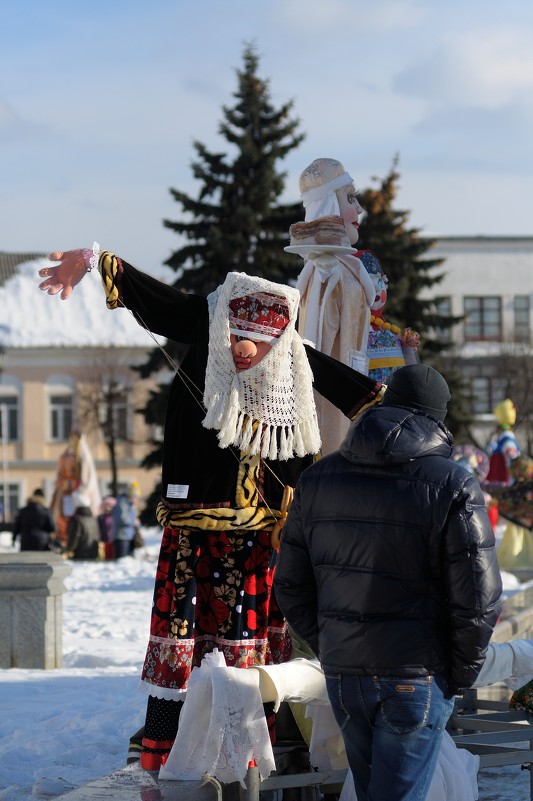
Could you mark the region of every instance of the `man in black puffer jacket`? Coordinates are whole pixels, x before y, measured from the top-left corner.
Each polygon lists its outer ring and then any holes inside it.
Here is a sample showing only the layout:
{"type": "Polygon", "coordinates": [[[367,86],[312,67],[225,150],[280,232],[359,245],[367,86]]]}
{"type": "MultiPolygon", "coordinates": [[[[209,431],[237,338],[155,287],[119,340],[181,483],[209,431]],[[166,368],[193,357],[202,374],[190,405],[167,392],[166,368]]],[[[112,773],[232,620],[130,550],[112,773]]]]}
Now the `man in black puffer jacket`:
{"type": "Polygon", "coordinates": [[[20,535],[21,542],[20,551],[49,551],[50,536],[55,530],[54,522],[51,511],[46,504],[43,491],[38,487],[28,499],[26,506],[20,509],[15,518],[12,537],[13,546],[20,535]]]}
{"type": "Polygon", "coordinates": [[[485,660],[486,649],[500,610],[501,578],[495,554],[495,539],[478,482],[466,469],[451,460],[453,438],[443,423],[450,395],[445,379],[430,366],[418,364],[400,368],[393,376],[380,406],[370,408],[354,421],[340,449],[317,462],[301,474],[284,531],[275,580],[276,598],[291,627],[309,644],[324,668],[332,707],[342,731],[359,801],[408,801],[425,798],[433,774],[441,736],[453,707],[453,694],[473,684],[485,660]]]}

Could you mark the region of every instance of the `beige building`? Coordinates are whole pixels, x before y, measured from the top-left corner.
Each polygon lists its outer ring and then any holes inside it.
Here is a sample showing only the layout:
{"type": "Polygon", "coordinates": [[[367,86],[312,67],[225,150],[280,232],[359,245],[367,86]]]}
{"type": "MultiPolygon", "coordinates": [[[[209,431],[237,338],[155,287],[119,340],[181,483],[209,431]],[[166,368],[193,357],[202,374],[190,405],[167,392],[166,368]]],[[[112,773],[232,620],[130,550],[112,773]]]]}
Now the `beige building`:
{"type": "Polygon", "coordinates": [[[65,451],[72,428],[78,426],[87,439],[95,465],[102,497],[109,493],[111,477],[110,454],[102,433],[102,423],[109,414],[115,435],[119,485],[126,486],[134,479],[141,486],[141,503],[159,481],[159,469],[145,470],[140,467],[141,461],[161,436],[161,432],[146,426],[143,415],[138,412],[146,403],[149,392],[165,375],[143,380],[132,368],[145,362],[155,343],[125,310],[106,310],[103,290],[96,275],[86,276],[67,302],[47,295],[38,289],[39,254],[0,254],[0,391],[0,502],[4,505],[8,522],[36,487],[41,487],[50,502],[54,491],[59,457],[65,451]]]}

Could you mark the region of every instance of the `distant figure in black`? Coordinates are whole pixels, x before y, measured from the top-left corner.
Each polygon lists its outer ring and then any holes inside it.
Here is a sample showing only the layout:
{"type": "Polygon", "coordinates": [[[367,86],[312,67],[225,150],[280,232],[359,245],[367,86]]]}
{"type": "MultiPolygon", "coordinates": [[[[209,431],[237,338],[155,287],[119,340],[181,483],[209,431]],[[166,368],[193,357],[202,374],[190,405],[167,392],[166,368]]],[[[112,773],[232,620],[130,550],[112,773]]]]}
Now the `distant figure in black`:
{"type": "Polygon", "coordinates": [[[90,498],[84,493],[77,491],[73,493],[75,509],[74,514],[69,520],[67,530],[68,539],[65,557],[76,560],[97,560],[99,553],[100,529],[97,521],[92,512],[90,505],[90,498]]]}
{"type": "Polygon", "coordinates": [[[28,499],[26,506],[19,510],[15,518],[12,538],[13,546],[20,535],[20,551],[49,551],[50,535],[55,529],[53,518],[50,510],[46,504],[43,491],[38,487],[28,499]]]}

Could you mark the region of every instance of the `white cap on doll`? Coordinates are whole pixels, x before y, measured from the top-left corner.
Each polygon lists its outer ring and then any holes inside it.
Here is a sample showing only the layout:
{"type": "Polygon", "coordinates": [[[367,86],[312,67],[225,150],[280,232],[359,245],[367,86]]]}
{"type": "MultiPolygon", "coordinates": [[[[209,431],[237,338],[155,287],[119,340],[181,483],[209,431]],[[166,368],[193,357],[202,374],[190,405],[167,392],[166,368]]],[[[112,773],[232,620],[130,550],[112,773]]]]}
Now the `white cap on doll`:
{"type": "Polygon", "coordinates": [[[344,186],[353,185],[353,179],[346,171],[342,163],[337,160],[329,158],[320,158],[313,161],[301,174],[299,180],[299,188],[306,213],[304,221],[312,221],[328,215],[339,215],[340,211],[336,191],[344,186]]]}

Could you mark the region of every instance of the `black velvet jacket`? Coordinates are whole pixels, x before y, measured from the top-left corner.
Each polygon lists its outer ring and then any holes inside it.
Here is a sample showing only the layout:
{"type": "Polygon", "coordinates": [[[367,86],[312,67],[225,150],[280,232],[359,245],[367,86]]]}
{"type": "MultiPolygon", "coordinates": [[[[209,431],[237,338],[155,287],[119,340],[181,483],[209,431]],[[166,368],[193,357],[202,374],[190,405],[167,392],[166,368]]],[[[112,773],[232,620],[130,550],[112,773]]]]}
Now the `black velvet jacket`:
{"type": "MultiPolygon", "coordinates": [[[[202,403],[209,342],[209,320],[207,298],[185,293],[155,279],[109,253],[103,252],[100,257],[100,268],[110,307],[125,306],[133,312],[139,323],[154,333],[190,346],[172,383],[166,414],[162,474],[163,495],[158,514],[161,524],[186,528],[257,529],[273,523],[278,516],[284,485],[294,486],[301,471],[313,461],[313,456],[279,461],[250,457],[232,448],[219,448],[216,431],[203,428],[202,423],[205,413],[202,403]],[[176,487],[182,487],[186,497],[176,498],[176,487]]],[[[375,400],[382,385],[306,345],[316,389],[350,417],[366,404],[375,400]]]]}

